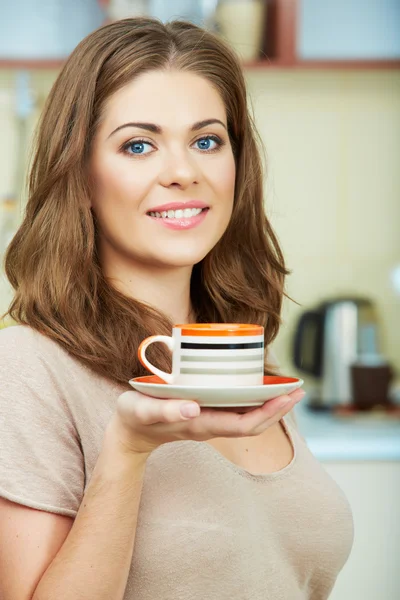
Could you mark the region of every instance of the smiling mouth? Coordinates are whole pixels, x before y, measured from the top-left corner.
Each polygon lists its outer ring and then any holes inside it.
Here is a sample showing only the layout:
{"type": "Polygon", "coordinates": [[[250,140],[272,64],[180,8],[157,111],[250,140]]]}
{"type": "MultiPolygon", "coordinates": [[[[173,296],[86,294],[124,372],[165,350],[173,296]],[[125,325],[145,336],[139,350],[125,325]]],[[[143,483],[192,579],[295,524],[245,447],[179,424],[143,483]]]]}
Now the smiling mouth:
{"type": "Polygon", "coordinates": [[[151,211],[146,214],[149,216],[154,218],[167,219],[165,220],[172,219],[186,219],[194,217],[210,209],[207,206],[206,208],[191,208],[172,210],[157,212],[151,211]]]}

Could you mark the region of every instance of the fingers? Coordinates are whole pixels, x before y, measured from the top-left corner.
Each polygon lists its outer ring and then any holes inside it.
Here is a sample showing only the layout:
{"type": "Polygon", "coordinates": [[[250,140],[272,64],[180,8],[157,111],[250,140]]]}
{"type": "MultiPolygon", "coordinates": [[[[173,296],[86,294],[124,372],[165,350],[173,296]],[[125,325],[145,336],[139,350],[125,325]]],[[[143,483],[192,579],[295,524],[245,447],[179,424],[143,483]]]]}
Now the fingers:
{"type": "MultiPolygon", "coordinates": [[[[196,428],[201,425],[204,433],[209,432],[215,437],[243,437],[257,434],[266,429],[266,424],[271,425],[278,421],[290,411],[296,403],[300,401],[304,396],[305,392],[301,390],[296,390],[290,394],[281,396],[265,402],[263,406],[255,408],[250,412],[241,413],[219,412],[217,417],[214,409],[210,408],[201,410],[201,418],[193,420],[190,424],[190,429],[196,432],[196,428]]],[[[201,436],[201,431],[197,433],[201,436]]]]}
{"type": "Polygon", "coordinates": [[[305,395],[303,390],[298,389],[290,394],[281,396],[265,402],[263,406],[255,408],[251,411],[240,413],[233,413],[229,411],[217,411],[212,408],[200,408],[196,402],[176,399],[159,399],[147,396],[137,392],[126,392],[119,397],[118,402],[119,411],[126,421],[132,424],[153,425],[155,432],[164,429],[166,423],[170,425],[168,429],[172,435],[185,432],[194,439],[210,439],[214,437],[235,437],[255,435],[266,428],[265,423],[272,424],[279,420],[292,409],[295,404],[305,395]],[[195,409],[192,415],[184,410],[189,408],[195,409]]]}
{"type": "Polygon", "coordinates": [[[265,430],[265,424],[267,423],[270,425],[276,423],[289,413],[290,413],[296,404],[305,396],[305,392],[301,390],[297,390],[291,394],[278,398],[279,402],[277,407],[277,411],[271,416],[268,416],[266,420],[262,421],[260,424],[255,426],[253,430],[252,435],[257,435],[261,433],[265,430]]]}
{"type": "Polygon", "coordinates": [[[125,418],[132,420],[133,419],[143,425],[152,425],[158,423],[173,423],[185,421],[200,415],[200,408],[198,404],[194,402],[189,402],[186,400],[167,400],[150,397],[137,392],[130,391],[122,394],[118,399],[119,409],[125,418]]]}

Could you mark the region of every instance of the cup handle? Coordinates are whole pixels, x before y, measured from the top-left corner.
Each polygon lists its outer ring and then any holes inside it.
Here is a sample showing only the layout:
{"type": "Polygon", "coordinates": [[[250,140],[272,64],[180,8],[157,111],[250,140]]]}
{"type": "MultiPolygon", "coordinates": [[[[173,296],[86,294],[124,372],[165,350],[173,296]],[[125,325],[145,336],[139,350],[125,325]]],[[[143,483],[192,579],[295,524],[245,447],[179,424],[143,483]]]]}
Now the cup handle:
{"type": "Polygon", "coordinates": [[[169,384],[172,384],[174,379],[173,375],[165,372],[157,368],[150,363],[147,359],[145,355],[146,350],[149,345],[155,342],[161,342],[167,345],[167,347],[173,352],[174,344],[174,339],[170,336],[158,335],[154,335],[149,337],[142,341],[138,349],[138,356],[140,361],[143,366],[156,375],[165,381],[169,384]]]}

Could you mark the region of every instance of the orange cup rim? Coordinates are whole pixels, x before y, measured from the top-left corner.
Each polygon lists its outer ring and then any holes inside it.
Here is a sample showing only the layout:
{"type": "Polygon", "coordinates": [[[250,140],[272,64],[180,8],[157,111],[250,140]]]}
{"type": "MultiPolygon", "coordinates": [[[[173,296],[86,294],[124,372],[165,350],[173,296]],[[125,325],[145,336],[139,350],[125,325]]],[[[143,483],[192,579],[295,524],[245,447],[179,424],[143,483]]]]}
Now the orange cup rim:
{"type": "Polygon", "coordinates": [[[174,325],[174,328],[180,328],[182,335],[193,336],[247,336],[264,335],[264,329],[262,326],[255,324],[221,323],[222,324],[214,323],[201,323],[199,324],[178,324],[174,325]]]}

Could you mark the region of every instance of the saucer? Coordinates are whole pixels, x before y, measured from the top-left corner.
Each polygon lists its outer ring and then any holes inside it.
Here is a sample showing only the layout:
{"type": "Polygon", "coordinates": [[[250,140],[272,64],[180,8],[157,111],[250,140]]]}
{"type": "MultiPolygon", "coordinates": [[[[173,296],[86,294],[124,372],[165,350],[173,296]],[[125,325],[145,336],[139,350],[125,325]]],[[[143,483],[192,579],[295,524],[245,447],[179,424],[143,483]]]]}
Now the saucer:
{"type": "Polygon", "coordinates": [[[161,399],[184,399],[197,401],[200,406],[207,407],[233,407],[262,406],[266,401],[281,395],[287,394],[302,386],[304,382],[298,378],[275,376],[265,376],[263,385],[247,386],[215,387],[166,384],[162,379],[155,375],[133,378],[129,383],[134,389],[146,395],[161,399]]]}

